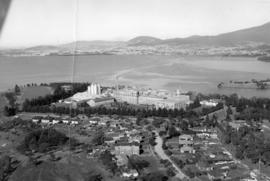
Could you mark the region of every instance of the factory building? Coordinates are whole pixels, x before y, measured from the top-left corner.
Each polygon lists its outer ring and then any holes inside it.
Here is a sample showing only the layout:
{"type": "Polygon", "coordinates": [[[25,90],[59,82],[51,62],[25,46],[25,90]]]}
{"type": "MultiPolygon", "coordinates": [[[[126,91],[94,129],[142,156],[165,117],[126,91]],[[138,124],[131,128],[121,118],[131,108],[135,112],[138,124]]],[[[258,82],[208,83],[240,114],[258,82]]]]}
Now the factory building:
{"type": "Polygon", "coordinates": [[[70,98],[72,102],[73,101],[77,101],[76,102],[88,100],[98,97],[102,96],[101,95],[101,89],[100,84],[92,83],[89,87],[88,85],[87,91],[83,92],[81,92],[77,93],[70,98]]]}
{"type": "Polygon", "coordinates": [[[122,102],[126,102],[130,104],[139,104],[139,92],[135,90],[131,89],[122,89],[124,90],[119,90],[115,91],[113,95],[117,101],[122,102]]]}
{"type": "Polygon", "coordinates": [[[113,95],[116,99],[117,101],[122,102],[126,102],[130,104],[150,105],[156,108],[156,109],[160,108],[173,109],[181,109],[181,108],[185,109],[190,100],[189,96],[185,95],[181,95],[178,90],[175,94],[173,94],[168,91],[162,90],[163,91],[151,90],[141,90],[139,91],[134,89],[130,89],[124,88],[126,89],[116,90],[113,95]]]}
{"type": "Polygon", "coordinates": [[[103,105],[110,104],[114,102],[114,98],[110,97],[100,97],[102,98],[89,99],[91,100],[87,101],[87,103],[90,107],[94,107],[103,105]]]}

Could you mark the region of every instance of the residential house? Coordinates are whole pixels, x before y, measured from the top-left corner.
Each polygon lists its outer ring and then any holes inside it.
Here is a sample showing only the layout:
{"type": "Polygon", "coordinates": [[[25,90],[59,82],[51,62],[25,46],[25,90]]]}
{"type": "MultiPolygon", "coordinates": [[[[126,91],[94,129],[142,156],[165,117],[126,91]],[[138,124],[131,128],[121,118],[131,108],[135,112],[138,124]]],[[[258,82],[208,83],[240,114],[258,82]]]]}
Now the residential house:
{"type": "Polygon", "coordinates": [[[166,142],[166,145],[168,148],[175,149],[179,150],[179,145],[180,147],[179,142],[179,138],[178,137],[174,137],[170,139],[169,138],[166,142]]]}
{"type": "Polygon", "coordinates": [[[187,153],[194,154],[195,152],[195,150],[192,146],[184,145],[181,147],[180,148],[180,152],[183,153],[187,153]]]}
{"type": "Polygon", "coordinates": [[[194,142],[193,144],[193,136],[191,135],[183,134],[185,135],[180,135],[179,138],[179,145],[181,146],[185,146],[183,145],[188,146],[193,146],[194,142]]]}
{"type": "Polygon", "coordinates": [[[139,155],[140,153],[140,146],[139,144],[135,142],[136,143],[127,143],[129,142],[122,143],[124,142],[120,143],[117,142],[115,146],[115,154],[118,155],[123,155],[130,156],[136,154],[134,155],[139,155]]]}

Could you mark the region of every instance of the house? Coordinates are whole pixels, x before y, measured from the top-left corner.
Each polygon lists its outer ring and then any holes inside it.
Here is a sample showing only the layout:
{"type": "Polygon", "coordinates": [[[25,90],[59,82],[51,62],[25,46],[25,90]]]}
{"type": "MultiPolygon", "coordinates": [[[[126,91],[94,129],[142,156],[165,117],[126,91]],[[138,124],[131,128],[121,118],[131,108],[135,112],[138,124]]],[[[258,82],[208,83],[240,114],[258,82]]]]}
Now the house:
{"type": "Polygon", "coordinates": [[[71,123],[71,125],[78,125],[80,123],[76,120],[72,120],[71,123]]]}
{"type": "Polygon", "coordinates": [[[206,159],[202,159],[196,163],[197,168],[199,168],[199,170],[204,171],[209,171],[213,169],[213,167],[206,159]]]}
{"type": "Polygon", "coordinates": [[[195,153],[195,149],[191,146],[185,145],[181,147],[180,150],[181,153],[187,153],[194,154],[195,153]]]}
{"type": "Polygon", "coordinates": [[[124,155],[128,156],[135,155],[139,155],[140,151],[140,147],[138,143],[135,142],[131,143],[125,142],[127,143],[116,143],[115,148],[115,155],[124,155]]]}
{"type": "Polygon", "coordinates": [[[89,123],[92,125],[96,125],[97,123],[97,121],[95,120],[89,120],[89,123]]]}
{"type": "Polygon", "coordinates": [[[106,126],[107,122],[107,120],[100,120],[98,123],[98,125],[102,126],[106,126]]]}
{"type": "Polygon", "coordinates": [[[64,119],[64,120],[61,121],[65,124],[69,124],[69,120],[64,119]]]}
{"type": "Polygon", "coordinates": [[[130,134],[129,139],[130,144],[131,142],[135,142],[140,143],[142,139],[142,137],[138,135],[131,135],[130,134]]]}
{"type": "Polygon", "coordinates": [[[61,88],[66,92],[68,92],[72,90],[72,85],[62,85],[61,88]]]}
{"type": "Polygon", "coordinates": [[[58,119],[53,119],[52,124],[56,124],[60,123],[60,120],[58,119]]]}
{"type": "Polygon", "coordinates": [[[237,130],[238,130],[242,127],[247,126],[249,126],[246,122],[245,120],[235,120],[230,122],[229,121],[229,125],[233,128],[237,130]]]}
{"type": "Polygon", "coordinates": [[[178,137],[174,137],[172,138],[167,140],[166,142],[166,146],[172,149],[179,149],[179,145],[180,147],[179,142],[179,138],[178,137]]]}
{"type": "Polygon", "coordinates": [[[185,134],[184,135],[180,135],[179,138],[179,145],[181,146],[185,146],[183,145],[188,146],[192,146],[193,144],[193,136],[185,134]]]}
{"type": "Polygon", "coordinates": [[[124,171],[122,174],[123,177],[131,178],[138,177],[139,174],[138,173],[135,169],[131,169],[127,171],[124,171]]]}
{"type": "Polygon", "coordinates": [[[113,138],[114,141],[120,140],[120,138],[124,135],[116,131],[113,132],[108,132],[106,133],[106,137],[110,137],[113,138]]]}
{"type": "Polygon", "coordinates": [[[32,122],[37,123],[39,123],[41,121],[42,117],[37,116],[32,118],[32,122]]]}
{"type": "Polygon", "coordinates": [[[217,139],[218,138],[217,131],[213,129],[198,129],[196,132],[196,136],[202,139],[209,139],[209,138],[213,139],[217,139]]]}
{"type": "Polygon", "coordinates": [[[211,100],[206,100],[200,101],[200,104],[205,107],[213,107],[217,106],[220,101],[215,99],[209,99],[211,100]]]}
{"type": "Polygon", "coordinates": [[[113,137],[105,137],[105,138],[104,142],[108,145],[113,145],[115,143],[115,139],[114,141],[113,137]]]}
{"type": "Polygon", "coordinates": [[[48,124],[50,123],[52,118],[48,117],[43,118],[41,119],[41,123],[48,124]]]}

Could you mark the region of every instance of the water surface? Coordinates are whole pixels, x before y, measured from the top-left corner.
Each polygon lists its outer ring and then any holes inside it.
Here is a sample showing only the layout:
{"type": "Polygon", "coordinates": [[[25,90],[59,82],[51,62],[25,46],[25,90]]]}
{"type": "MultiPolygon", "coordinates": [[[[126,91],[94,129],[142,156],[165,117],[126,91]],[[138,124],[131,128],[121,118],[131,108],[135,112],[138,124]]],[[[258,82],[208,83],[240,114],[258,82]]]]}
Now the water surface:
{"type": "Polygon", "coordinates": [[[171,56],[125,55],[92,55],[90,56],[77,56],[75,59],[74,70],[72,69],[73,63],[72,56],[52,56],[30,57],[0,57],[0,91],[12,88],[16,84],[36,83],[60,81],[71,81],[74,74],[74,81],[97,81],[103,84],[112,85],[116,84],[116,80],[121,83],[139,86],[173,90],[179,88],[184,91],[189,91],[189,90],[206,93],[222,93],[226,94],[235,93],[248,97],[257,96],[270,97],[270,91],[260,90],[226,89],[218,90],[217,85],[220,81],[240,80],[263,79],[270,78],[270,63],[257,61],[255,58],[229,57],[225,58],[217,57],[193,57],[171,56]]]}

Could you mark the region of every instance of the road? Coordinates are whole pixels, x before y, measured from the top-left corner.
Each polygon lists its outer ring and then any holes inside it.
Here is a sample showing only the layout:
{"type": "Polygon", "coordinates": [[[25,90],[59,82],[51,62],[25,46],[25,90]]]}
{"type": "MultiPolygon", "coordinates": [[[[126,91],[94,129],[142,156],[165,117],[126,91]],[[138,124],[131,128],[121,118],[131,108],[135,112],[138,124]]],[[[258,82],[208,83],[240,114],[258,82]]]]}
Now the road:
{"type": "Polygon", "coordinates": [[[154,148],[155,151],[161,159],[167,160],[171,162],[172,166],[176,169],[178,173],[177,172],[176,177],[178,177],[180,179],[188,178],[178,167],[170,158],[170,157],[166,155],[162,147],[163,141],[161,137],[159,136],[157,132],[156,133],[156,143],[157,143],[154,148]]]}

